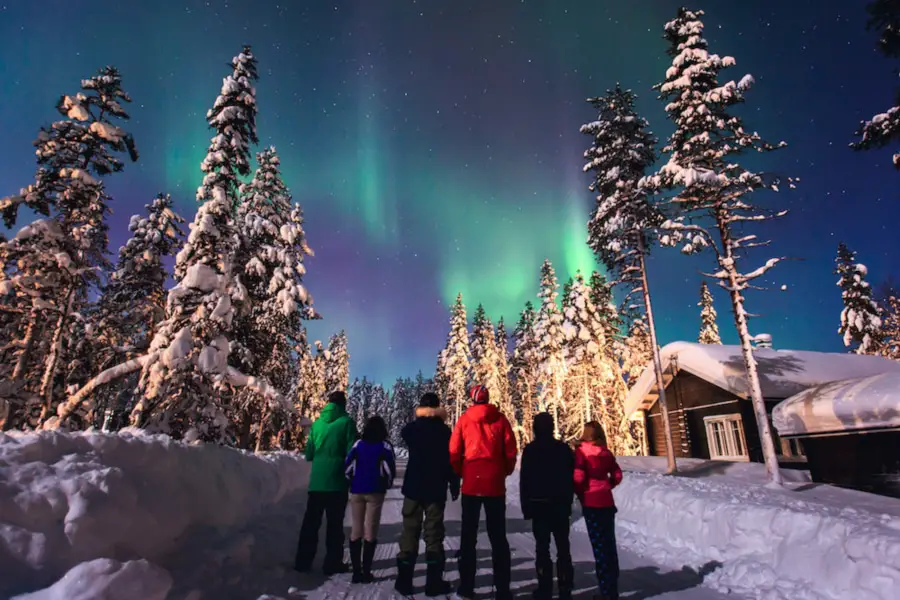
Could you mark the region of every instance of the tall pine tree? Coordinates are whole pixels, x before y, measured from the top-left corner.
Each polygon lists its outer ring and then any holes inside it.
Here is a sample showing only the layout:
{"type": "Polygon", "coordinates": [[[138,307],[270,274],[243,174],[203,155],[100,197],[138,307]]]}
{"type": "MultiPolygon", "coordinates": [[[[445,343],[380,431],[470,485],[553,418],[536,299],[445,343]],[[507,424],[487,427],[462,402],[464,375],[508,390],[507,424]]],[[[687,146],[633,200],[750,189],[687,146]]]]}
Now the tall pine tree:
{"type": "Polygon", "coordinates": [[[539,362],[539,373],[538,394],[539,408],[543,411],[549,411],[554,416],[555,426],[555,434],[559,436],[559,415],[565,412],[563,389],[567,374],[564,349],[563,315],[557,302],[558,284],[554,268],[549,260],[545,260],[542,266],[539,297],[542,303],[536,317],[534,328],[536,343],[535,352],[539,362]]]}
{"type": "Polygon", "coordinates": [[[837,333],[842,335],[844,345],[858,354],[875,354],[879,353],[883,335],[882,330],[882,309],[873,298],[871,285],[865,280],[868,273],[866,266],[856,262],[856,254],[842,242],[838,246],[835,272],[839,277],[837,284],[841,289],[843,306],[840,318],[841,322],[837,333]]]}
{"type": "Polygon", "coordinates": [[[698,304],[701,308],[701,324],[698,341],[703,344],[722,344],[717,324],[717,313],[713,305],[713,298],[705,280],[701,285],[701,289],[700,300],[698,304]]]}
{"type": "Polygon", "coordinates": [[[105,67],[96,75],[81,82],[82,92],[60,98],[56,109],[67,118],[41,130],[35,143],[38,165],[34,182],[18,194],[0,200],[0,208],[7,228],[15,225],[20,205],[44,217],[21,229],[6,245],[7,269],[0,277],[0,289],[8,302],[23,314],[17,334],[22,341],[10,378],[20,381],[38,403],[25,408],[30,414],[19,413],[19,424],[47,422],[54,416],[60,388],[60,366],[68,362],[65,356],[65,338],[73,319],[83,318],[91,294],[96,291],[100,282],[99,274],[109,266],[106,256],[108,243],[106,217],[110,200],[101,178],[124,168],[120,155],[125,152],[133,161],[138,158],[132,137],[114,123],[129,117],[122,105],[131,99],[121,86],[121,77],[114,67],[105,67]],[[36,347],[40,349],[40,356],[34,356],[36,347]]]}
{"type": "Polygon", "coordinates": [[[662,222],[662,215],[650,199],[648,189],[639,184],[646,170],[655,162],[655,139],[646,120],[638,116],[634,108],[635,94],[618,86],[603,97],[590,100],[599,113],[597,120],[582,126],[581,131],[593,137],[593,144],[585,153],[584,170],[595,175],[589,190],[598,194],[596,211],[589,224],[588,242],[598,257],[617,278],[616,283],[627,287],[626,297],[636,296],[643,304],[659,395],[658,400],[661,411],[669,473],[677,469],[667,406],[664,380],[656,335],[646,264],[650,245],[655,242],[656,227],[662,222]]]}
{"type": "Polygon", "coordinates": [[[537,339],[535,329],[535,324],[537,316],[532,303],[527,301],[513,334],[514,348],[510,368],[513,383],[512,396],[512,402],[516,415],[515,423],[517,436],[520,447],[532,439],[532,423],[540,376],[540,365],[537,353],[537,339]]]}
{"type": "Polygon", "coordinates": [[[341,330],[338,334],[332,336],[329,341],[325,366],[325,387],[328,392],[337,390],[342,391],[346,391],[349,383],[349,354],[347,344],[347,337],[345,331],[341,330]]]}
{"type": "MultiPolygon", "coordinates": [[[[875,0],[866,7],[869,17],[867,28],[876,31],[879,36],[877,48],[884,56],[895,61],[900,57],[900,3],[895,0],[875,0]]],[[[857,150],[866,150],[882,148],[900,141],[900,87],[895,94],[894,106],[883,113],[878,114],[867,121],[862,121],[856,135],[859,139],[850,146],[857,150]]],[[[900,169],[900,151],[892,155],[895,168],[900,169]]],[[[895,67],[895,76],[900,70],[895,67]]]]}
{"type": "Polygon", "coordinates": [[[483,306],[479,303],[473,318],[473,326],[470,344],[472,379],[475,384],[484,385],[488,390],[491,402],[499,407],[502,403],[501,390],[503,375],[500,370],[500,361],[499,352],[496,341],[496,333],[492,323],[486,314],[483,306]]]}
{"type": "Polygon", "coordinates": [[[510,384],[510,368],[508,352],[509,342],[504,320],[501,316],[498,322],[496,333],[497,359],[497,370],[499,374],[497,403],[503,413],[511,423],[516,423],[516,412],[513,405],[510,384]]]}
{"type": "Polygon", "coordinates": [[[451,408],[454,423],[463,412],[467,399],[467,386],[471,361],[471,354],[467,326],[466,308],[463,303],[462,294],[459,293],[451,310],[450,327],[446,345],[439,356],[435,377],[441,385],[440,393],[444,400],[451,408]]]}
{"type": "Polygon", "coordinates": [[[778,190],[779,180],[764,173],[750,170],[740,164],[740,157],[747,152],[767,152],[786,145],[766,143],[754,131],[745,129],[743,119],[734,113],[733,108],[744,102],[744,94],[755,81],[750,75],[720,85],[719,73],[735,64],[734,58],[711,54],[703,34],[702,11],[692,11],[682,8],[674,20],[665,25],[665,34],[673,61],[664,82],[657,86],[675,129],[664,149],[668,159],[656,175],[646,178],[645,185],[651,189],[672,191],[667,203],[673,218],[662,225],[667,234],[660,238],[665,245],[682,245],[682,252],[688,254],[710,249],[714,252],[718,269],[711,277],[729,293],[747,374],[749,391],[761,439],[768,476],[773,485],[781,486],[781,476],[762,392],[748,324],[744,292],[782,260],[776,257],[749,271],[742,271],[739,266],[749,249],[766,245],[746,229],[751,225],[781,216],[786,213],[762,209],[751,201],[750,193],[763,189],[778,190]]]}

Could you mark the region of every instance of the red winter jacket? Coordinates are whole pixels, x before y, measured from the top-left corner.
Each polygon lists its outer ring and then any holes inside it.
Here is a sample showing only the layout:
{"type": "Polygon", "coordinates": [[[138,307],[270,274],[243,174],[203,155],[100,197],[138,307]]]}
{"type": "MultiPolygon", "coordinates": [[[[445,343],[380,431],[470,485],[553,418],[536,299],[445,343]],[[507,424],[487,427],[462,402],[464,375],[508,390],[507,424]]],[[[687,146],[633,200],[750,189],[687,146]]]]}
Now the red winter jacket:
{"type": "Polygon", "coordinates": [[[575,459],[574,482],[576,494],[584,507],[593,508],[608,508],[615,507],[612,491],[622,480],[622,472],[614,456],[606,446],[590,442],[583,442],[575,449],[575,459]]]}
{"type": "Polygon", "coordinates": [[[449,445],[451,463],[456,474],[462,477],[462,494],[475,496],[494,497],[502,497],[506,494],[505,479],[515,471],[517,451],[516,441],[509,420],[492,404],[479,404],[471,407],[461,416],[453,431],[449,445]]]}

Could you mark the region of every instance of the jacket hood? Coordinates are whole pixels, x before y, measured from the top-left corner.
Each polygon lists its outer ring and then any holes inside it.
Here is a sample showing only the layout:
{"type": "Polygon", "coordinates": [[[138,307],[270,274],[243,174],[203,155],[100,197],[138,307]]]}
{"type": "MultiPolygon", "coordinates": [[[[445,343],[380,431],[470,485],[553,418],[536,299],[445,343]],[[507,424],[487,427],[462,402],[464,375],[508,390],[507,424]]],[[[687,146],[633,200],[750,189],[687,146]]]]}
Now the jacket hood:
{"type": "Polygon", "coordinates": [[[488,423],[493,423],[499,420],[502,416],[502,414],[496,406],[492,404],[477,404],[470,407],[466,412],[473,420],[488,423]]]}
{"type": "Polygon", "coordinates": [[[445,421],[447,417],[446,409],[442,407],[420,407],[422,406],[416,408],[415,413],[416,417],[433,418],[439,418],[443,421],[445,421]]]}
{"type": "Polygon", "coordinates": [[[327,423],[331,423],[335,421],[339,418],[347,414],[345,408],[339,405],[333,403],[329,403],[321,410],[319,418],[323,420],[327,423]]]}

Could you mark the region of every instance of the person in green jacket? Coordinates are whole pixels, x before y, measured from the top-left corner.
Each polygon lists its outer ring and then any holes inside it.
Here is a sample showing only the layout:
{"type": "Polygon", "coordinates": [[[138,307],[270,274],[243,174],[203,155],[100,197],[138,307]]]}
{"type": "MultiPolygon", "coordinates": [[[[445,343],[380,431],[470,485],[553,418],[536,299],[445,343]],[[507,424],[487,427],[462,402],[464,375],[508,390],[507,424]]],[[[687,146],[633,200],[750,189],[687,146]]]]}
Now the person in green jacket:
{"type": "Polygon", "coordinates": [[[326,551],[323,567],[326,576],[349,571],[349,566],[343,563],[343,546],[344,540],[343,521],[348,499],[348,484],[344,472],[344,460],[358,438],[356,425],[346,412],[346,394],[342,391],[335,391],[329,395],[328,402],[311,428],[307,440],[305,452],[306,460],[311,463],[311,470],[306,510],[300,532],[295,562],[295,569],[302,572],[310,570],[317,550],[319,531],[324,513],[326,520],[326,551]]]}

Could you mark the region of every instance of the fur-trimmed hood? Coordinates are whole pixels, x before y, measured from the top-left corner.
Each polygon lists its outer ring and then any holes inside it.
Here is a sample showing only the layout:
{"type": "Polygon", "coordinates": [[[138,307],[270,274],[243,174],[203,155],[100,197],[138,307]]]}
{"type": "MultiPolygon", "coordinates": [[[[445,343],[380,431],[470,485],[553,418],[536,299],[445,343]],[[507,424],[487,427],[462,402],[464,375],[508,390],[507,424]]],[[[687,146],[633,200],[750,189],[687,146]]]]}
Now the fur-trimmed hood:
{"type": "Polygon", "coordinates": [[[416,417],[435,417],[439,418],[443,421],[446,421],[447,417],[447,412],[445,408],[441,407],[425,407],[419,406],[415,410],[416,417]]]}

